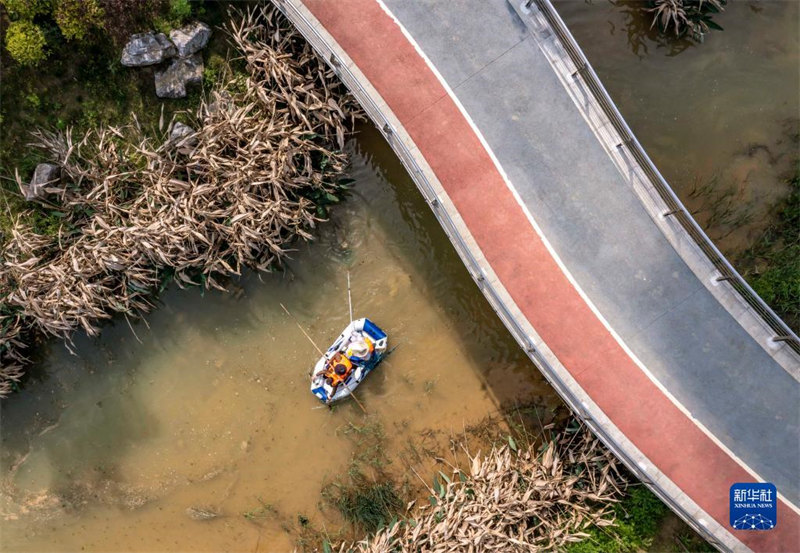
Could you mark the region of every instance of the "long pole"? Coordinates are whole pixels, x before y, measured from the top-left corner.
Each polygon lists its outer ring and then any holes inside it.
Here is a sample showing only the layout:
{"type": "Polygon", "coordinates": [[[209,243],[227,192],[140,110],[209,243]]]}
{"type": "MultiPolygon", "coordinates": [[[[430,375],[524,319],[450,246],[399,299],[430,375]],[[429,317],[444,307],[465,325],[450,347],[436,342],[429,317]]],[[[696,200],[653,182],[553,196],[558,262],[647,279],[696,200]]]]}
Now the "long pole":
{"type": "Polygon", "coordinates": [[[345,382],[342,382],[342,385],[344,385],[346,389],[350,392],[350,397],[352,397],[364,413],[366,415],[368,414],[365,408],[362,404],[357,398],[354,393],[345,382]]]}
{"type": "Polygon", "coordinates": [[[349,309],[350,323],[354,322],[353,321],[353,312],[351,294],[350,278],[350,274],[348,270],[347,275],[347,285],[348,299],[349,309]]]}
{"type": "MultiPolygon", "coordinates": [[[[305,336],[317,350],[320,354],[324,356],[324,354],[321,350],[316,344],[313,340],[303,328],[297,320],[288,310],[282,303],[279,303],[284,312],[293,319],[298,327],[305,336]]],[[[358,400],[354,393],[345,382],[341,382],[350,393],[350,395],[361,409],[365,415],[368,414],[365,408],[362,403],[358,400]]],[[[349,272],[348,275],[349,278],[349,272]]]]}
{"type": "Polygon", "coordinates": [[[325,355],[322,351],[316,344],[313,340],[303,328],[297,320],[288,310],[281,302],[279,304],[287,315],[289,315],[295,322],[298,327],[305,336],[311,343],[320,354],[321,355],[325,355]]]}

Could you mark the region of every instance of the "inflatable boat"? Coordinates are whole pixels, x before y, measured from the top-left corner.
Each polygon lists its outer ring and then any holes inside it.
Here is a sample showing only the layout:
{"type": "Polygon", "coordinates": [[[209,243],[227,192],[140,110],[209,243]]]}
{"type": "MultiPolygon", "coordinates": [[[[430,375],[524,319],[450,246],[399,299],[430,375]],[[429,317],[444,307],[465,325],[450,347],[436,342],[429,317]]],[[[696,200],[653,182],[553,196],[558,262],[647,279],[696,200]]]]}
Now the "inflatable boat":
{"type": "Polygon", "coordinates": [[[311,392],[323,402],[329,404],[348,397],[355,389],[386,355],[388,337],[386,333],[366,317],[351,322],[316,363],[311,376],[311,392]]]}

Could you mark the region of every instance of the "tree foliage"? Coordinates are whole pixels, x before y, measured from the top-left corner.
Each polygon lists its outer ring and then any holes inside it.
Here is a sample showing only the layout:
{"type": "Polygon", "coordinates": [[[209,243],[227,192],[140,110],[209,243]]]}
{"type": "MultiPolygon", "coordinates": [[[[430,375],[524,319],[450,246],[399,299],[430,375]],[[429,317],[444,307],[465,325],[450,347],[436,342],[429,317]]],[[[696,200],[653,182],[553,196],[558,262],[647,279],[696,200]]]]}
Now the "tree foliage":
{"type": "Polygon", "coordinates": [[[29,21],[23,20],[12,22],[9,26],[6,33],[5,45],[11,56],[19,63],[23,65],[36,65],[47,57],[45,36],[41,28],[29,21]]]}
{"type": "Polygon", "coordinates": [[[49,12],[51,5],[51,0],[0,0],[0,4],[4,6],[13,20],[32,20],[35,16],[49,12]]]}
{"type": "Polygon", "coordinates": [[[56,0],[55,7],[53,15],[63,36],[69,40],[75,39],[80,40],[84,39],[92,28],[102,27],[104,20],[104,10],[98,2],[98,0],[56,0]]]}

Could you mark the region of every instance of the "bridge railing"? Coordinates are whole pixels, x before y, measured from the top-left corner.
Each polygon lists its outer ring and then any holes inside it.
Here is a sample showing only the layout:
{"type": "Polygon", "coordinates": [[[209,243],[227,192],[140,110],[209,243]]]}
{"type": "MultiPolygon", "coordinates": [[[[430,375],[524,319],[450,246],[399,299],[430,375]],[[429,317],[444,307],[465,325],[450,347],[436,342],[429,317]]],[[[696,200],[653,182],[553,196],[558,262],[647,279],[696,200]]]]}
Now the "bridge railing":
{"type": "Polygon", "coordinates": [[[627,124],[572,35],[549,0],[525,0],[524,5],[528,8],[534,4],[543,15],[561,43],[584,82],[622,140],[620,147],[625,147],[645,173],[667,208],[662,215],[666,217],[674,217],[719,273],[716,282],[727,282],[760,317],[774,333],[773,342],[786,342],[796,353],[800,354],[800,339],[752,288],[711,241],[685,207],[653,163],[627,124]]]}
{"type": "Polygon", "coordinates": [[[293,0],[271,0],[295,26],[316,51],[336,73],[360,104],[368,116],[380,130],[418,187],[473,278],[496,313],[548,381],[572,410],[626,466],[632,474],[646,485],[710,543],[723,551],[730,551],[704,524],[700,522],[656,480],[651,477],[644,466],[595,417],[590,408],[558,374],[508,307],[496,287],[488,280],[480,264],[463,238],[447,209],[442,206],[435,188],[417,162],[409,147],[396,135],[395,130],[382,109],[365,89],[359,80],[345,64],[328,41],[294,4],[293,0]]]}

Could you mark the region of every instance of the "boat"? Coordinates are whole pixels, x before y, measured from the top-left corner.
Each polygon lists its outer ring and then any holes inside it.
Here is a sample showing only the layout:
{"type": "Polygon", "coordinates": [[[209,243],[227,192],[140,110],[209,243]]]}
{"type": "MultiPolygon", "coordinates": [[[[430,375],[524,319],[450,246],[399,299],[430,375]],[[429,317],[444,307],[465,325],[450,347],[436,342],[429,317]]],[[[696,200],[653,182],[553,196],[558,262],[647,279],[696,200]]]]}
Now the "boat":
{"type": "Polygon", "coordinates": [[[326,405],[348,397],[387,354],[388,336],[384,331],[367,318],[361,318],[350,323],[316,363],[311,375],[311,392],[326,405]]]}

